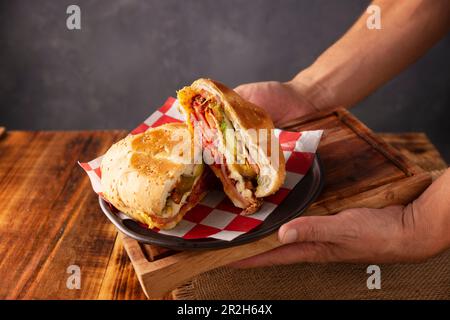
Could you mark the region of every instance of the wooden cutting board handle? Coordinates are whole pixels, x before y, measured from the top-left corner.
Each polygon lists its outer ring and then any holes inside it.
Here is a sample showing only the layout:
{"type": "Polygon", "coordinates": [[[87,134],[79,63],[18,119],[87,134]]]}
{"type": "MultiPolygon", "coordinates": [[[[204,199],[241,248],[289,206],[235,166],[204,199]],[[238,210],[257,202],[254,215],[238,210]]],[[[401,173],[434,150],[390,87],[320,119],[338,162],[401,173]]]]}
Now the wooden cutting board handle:
{"type": "Polygon", "coordinates": [[[268,236],[257,241],[235,247],[231,247],[223,249],[199,251],[185,251],[150,263],[144,255],[139,245],[135,240],[123,235],[123,242],[128,254],[133,257],[133,262],[135,269],[146,295],[151,299],[160,298],[169,292],[174,288],[189,280],[193,277],[209,270],[227,265],[235,261],[243,259],[262,253],[280,246],[281,244],[278,240],[276,232],[268,236]]]}

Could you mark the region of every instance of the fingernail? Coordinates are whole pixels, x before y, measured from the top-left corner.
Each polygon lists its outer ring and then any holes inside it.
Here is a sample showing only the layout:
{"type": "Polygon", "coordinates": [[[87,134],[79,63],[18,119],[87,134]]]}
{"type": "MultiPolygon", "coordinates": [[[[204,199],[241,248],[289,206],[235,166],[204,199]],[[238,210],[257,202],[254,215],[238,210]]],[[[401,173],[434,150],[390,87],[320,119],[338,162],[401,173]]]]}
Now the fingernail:
{"type": "Polygon", "coordinates": [[[298,238],[298,234],[296,229],[290,229],[286,231],[282,237],[281,240],[282,243],[285,244],[291,243],[297,241],[298,238]]]}

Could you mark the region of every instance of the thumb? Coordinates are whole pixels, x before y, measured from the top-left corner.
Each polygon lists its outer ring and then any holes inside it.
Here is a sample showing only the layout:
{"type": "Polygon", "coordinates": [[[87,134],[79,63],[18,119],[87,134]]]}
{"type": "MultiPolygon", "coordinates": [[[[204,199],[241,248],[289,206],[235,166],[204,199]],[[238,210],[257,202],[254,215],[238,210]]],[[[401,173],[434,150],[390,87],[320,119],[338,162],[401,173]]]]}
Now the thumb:
{"type": "Polygon", "coordinates": [[[344,225],[338,215],[333,215],[331,216],[322,216],[300,217],[285,224],[280,227],[278,234],[279,241],[284,244],[296,242],[333,242],[342,235],[344,225]]]}

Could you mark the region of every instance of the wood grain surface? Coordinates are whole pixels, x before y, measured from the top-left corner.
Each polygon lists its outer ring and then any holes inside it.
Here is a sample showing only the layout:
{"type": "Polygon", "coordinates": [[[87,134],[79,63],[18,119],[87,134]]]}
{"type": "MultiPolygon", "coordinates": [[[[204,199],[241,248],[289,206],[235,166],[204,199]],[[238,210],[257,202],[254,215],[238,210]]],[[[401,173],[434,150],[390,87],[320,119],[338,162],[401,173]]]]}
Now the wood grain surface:
{"type": "Polygon", "coordinates": [[[115,141],[125,134],[122,132],[25,132],[10,131],[0,142],[0,239],[0,272],[1,276],[0,298],[13,299],[56,299],[75,298],[92,299],[98,297],[115,244],[117,233],[115,229],[98,210],[97,197],[92,192],[87,177],[77,164],[77,160],[89,160],[102,153],[115,141]],[[81,290],[70,290],[65,286],[68,277],[67,268],[71,265],[78,265],[81,269],[81,290]]]}
{"type": "MultiPolygon", "coordinates": [[[[90,160],[102,153],[115,141],[125,135],[125,131],[41,132],[9,131],[0,140],[0,235],[0,299],[146,299],[123,246],[122,239],[101,212],[98,206],[97,197],[90,188],[88,179],[76,162],[90,160]],[[68,277],[67,268],[75,264],[81,267],[81,290],[70,290],[65,286],[68,277]]],[[[428,171],[440,172],[447,166],[424,134],[380,135],[428,171]]]]}

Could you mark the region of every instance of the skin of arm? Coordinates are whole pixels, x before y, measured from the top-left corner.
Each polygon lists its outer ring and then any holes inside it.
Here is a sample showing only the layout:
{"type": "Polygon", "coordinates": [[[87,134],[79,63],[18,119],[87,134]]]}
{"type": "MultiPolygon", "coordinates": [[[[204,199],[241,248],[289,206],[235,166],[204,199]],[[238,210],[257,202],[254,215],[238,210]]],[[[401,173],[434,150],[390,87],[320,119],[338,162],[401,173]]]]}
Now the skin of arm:
{"type": "Polygon", "coordinates": [[[374,91],[414,62],[424,54],[450,30],[450,0],[409,0],[405,1],[379,0],[371,3],[380,7],[382,30],[375,29],[369,30],[366,25],[367,14],[363,14],[345,35],[328,49],[309,67],[298,74],[290,83],[296,90],[318,109],[340,106],[351,107],[374,91]]]}
{"type": "MultiPolygon", "coordinates": [[[[371,3],[380,6],[382,30],[369,30],[366,25],[367,14],[363,14],[347,33],[327,50],[309,67],[303,70],[290,81],[284,83],[273,81],[241,85],[236,89],[242,96],[266,109],[271,115],[276,125],[281,127],[298,118],[311,113],[339,106],[351,107],[414,62],[450,30],[450,0],[419,0],[397,1],[381,0],[371,3]]],[[[360,262],[377,263],[422,261],[450,247],[450,168],[417,199],[406,206],[392,206],[381,209],[357,208],[345,210],[333,216],[319,217],[301,217],[288,222],[279,229],[278,236],[283,246],[266,253],[232,264],[237,267],[249,267],[300,262],[360,262]]]]}

